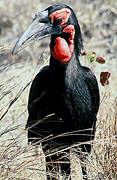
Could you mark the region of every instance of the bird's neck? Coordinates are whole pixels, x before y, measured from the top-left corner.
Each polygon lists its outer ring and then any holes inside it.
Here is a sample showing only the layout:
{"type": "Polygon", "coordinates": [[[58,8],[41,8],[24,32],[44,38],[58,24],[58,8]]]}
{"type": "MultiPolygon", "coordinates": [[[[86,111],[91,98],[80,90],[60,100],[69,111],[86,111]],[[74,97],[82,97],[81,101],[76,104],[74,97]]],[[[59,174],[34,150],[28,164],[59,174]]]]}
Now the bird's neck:
{"type": "Polygon", "coordinates": [[[74,73],[75,75],[77,71],[78,72],[81,68],[81,65],[79,59],[77,55],[77,51],[76,53],[74,48],[74,50],[72,56],[68,62],[67,63],[63,63],[63,62],[56,60],[51,54],[50,63],[50,68],[52,73],[59,78],[63,80],[66,76],[66,75],[70,73],[72,77],[73,75],[74,77],[74,73]]]}
{"type": "Polygon", "coordinates": [[[68,25],[64,30],[64,32],[62,34],[58,35],[52,35],[51,38],[50,46],[51,56],[50,63],[51,73],[52,71],[55,77],[56,75],[59,80],[60,78],[62,82],[65,77],[66,77],[67,72],[72,71],[73,71],[72,74],[74,74],[74,69],[75,71],[75,72],[79,70],[81,66],[80,61],[79,63],[78,52],[77,47],[74,45],[75,41],[75,29],[73,25],[68,25]]]}

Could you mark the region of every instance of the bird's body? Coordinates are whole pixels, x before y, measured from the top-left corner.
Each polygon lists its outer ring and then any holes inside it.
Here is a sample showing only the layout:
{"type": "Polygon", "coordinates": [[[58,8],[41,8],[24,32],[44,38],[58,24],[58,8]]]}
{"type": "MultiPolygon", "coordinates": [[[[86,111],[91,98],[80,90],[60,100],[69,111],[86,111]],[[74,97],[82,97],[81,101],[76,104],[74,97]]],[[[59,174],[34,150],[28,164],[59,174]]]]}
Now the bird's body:
{"type": "MultiPolygon", "coordinates": [[[[72,145],[72,144],[77,143],[83,142],[82,151],[90,152],[91,148],[90,144],[83,143],[89,141],[94,138],[96,120],[96,116],[98,111],[99,105],[99,95],[98,84],[95,76],[92,71],[88,68],[80,65],[79,56],[81,52],[83,46],[81,33],[76,16],[71,8],[65,5],[53,5],[43,11],[41,15],[39,15],[40,21],[45,23],[49,22],[49,28],[51,27],[51,36],[50,49],[51,53],[50,62],[49,66],[44,67],[37,75],[33,81],[30,91],[29,98],[28,109],[29,115],[27,123],[28,133],[28,140],[33,143],[42,141],[43,149],[46,152],[50,148],[60,148],[72,145]],[[55,114],[55,118],[44,118],[51,114],[55,114]],[[47,17],[42,17],[42,14],[47,17]],[[52,137],[48,139],[46,138],[51,136],[52,137]]],[[[28,31],[24,35],[24,37],[16,44],[22,45],[26,38],[33,37],[29,30],[33,30],[31,26],[28,31]]],[[[48,28],[48,32],[44,29],[44,35],[50,31],[48,28]]],[[[35,22],[38,16],[36,16],[35,22]]],[[[17,45],[16,45],[15,49],[17,49],[17,45]]],[[[39,36],[36,35],[34,38],[39,36]]]]}
{"type": "MultiPolygon", "coordinates": [[[[95,127],[96,122],[97,118],[96,117],[99,105],[99,98],[98,85],[96,79],[94,75],[89,68],[80,65],[79,60],[74,55],[71,57],[75,59],[66,66],[60,64],[51,57],[51,62],[49,66],[44,67],[34,80],[30,91],[29,102],[29,118],[27,123],[29,128],[33,123],[38,122],[39,124],[35,126],[28,131],[28,137],[29,141],[34,142],[39,142],[52,134],[52,140],[48,138],[49,139],[42,143],[44,152],[48,155],[50,148],[52,152],[53,152],[67,147],[76,143],[83,143],[94,139],[95,127]],[[50,118],[47,120],[40,122],[39,120],[43,119],[48,115],[53,113],[56,115],[55,119],[50,118]],[[37,102],[33,105],[31,110],[31,105],[37,98],[37,102]],[[59,137],[55,137],[58,135],[63,135],[59,137]]],[[[89,144],[81,145],[82,151],[85,152],[85,151],[90,152],[91,148],[90,142],[89,144]]],[[[68,166],[63,168],[65,171],[69,168],[68,166]]],[[[54,157],[56,161],[57,157],[54,157]]]]}
{"type": "MultiPolygon", "coordinates": [[[[53,124],[55,127],[52,129],[51,127],[51,133],[55,135],[56,133],[61,134],[65,132],[75,131],[88,129],[93,127],[96,121],[96,117],[97,111],[99,106],[97,96],[99,96],[98,92],[94,90],[98,88],[97,82],[93,73],[86,67],[81,66],[79,62],[76,58],[75,54],[71,57],[75,59],[66,66],[51,58],[51,62],[49,66],[44,67],[34,80],[30,91],[29,100],[29,116],[27,124],[30,127],[34,122],[44,118],[46,116],[55,113],[58,118],[60,118],[60,124],[64,125],[62,130],[57,126],[53,124]]],[[[76,137],[78,138],[68,137],[70,138],[66,138],[68,142],[64,138],[64,143],[68,143],[70,144],[74,143],[74,141],[78,142],[87,141],[85,136],[85,138],[76,137]]],[[[50,134],[48,130],[47,134],[42,130],[43,138],[50,134]]],[[[41,137],[37,136],[32,138],[37,138],[38,141],[41,137]]],[[[41,127],[40,122],[37,129],[39,134],[39,126],[41,127]]],[[[29,136],[31,139],[30,134],[32,130],[29,130],[29,136]]],[[[87,139],[91,140],[91,136],[87,138],[87,139]]],[[[34,125],[34,129],[36,128],[34,125]]]]}

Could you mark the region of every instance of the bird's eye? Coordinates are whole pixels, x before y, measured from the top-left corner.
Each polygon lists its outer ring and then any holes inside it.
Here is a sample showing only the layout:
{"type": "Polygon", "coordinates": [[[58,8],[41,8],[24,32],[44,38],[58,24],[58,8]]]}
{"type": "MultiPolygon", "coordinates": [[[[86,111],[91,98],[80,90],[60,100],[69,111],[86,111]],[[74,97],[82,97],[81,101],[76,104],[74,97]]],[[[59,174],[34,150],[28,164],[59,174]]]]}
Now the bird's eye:
{"type": "Polygon", "coordinates": [[[62,21],[62,18],[58,19],[55,19],[54,21],[54,25],[60,25],[62,21]]]}

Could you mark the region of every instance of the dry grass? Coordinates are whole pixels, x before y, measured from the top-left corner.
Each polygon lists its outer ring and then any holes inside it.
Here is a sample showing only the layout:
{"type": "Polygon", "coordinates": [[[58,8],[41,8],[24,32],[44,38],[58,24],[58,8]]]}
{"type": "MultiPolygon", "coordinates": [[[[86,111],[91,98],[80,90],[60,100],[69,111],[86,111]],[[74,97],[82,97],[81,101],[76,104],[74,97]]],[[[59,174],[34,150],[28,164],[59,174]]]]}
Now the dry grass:
{"type": "MultiPolygon", "coordinates": [[[[44,155],[40,147],[38,151],[33,147],[27,145],[27,133],[25,129],[25,126],[28,114],[27,113],[27,103],[29,90],[31,82],[36,74],[38,73],[40,68],[48,63],[49,56],[48,51],[48,40],[43,41],[43,43],[37,43],[31,47],[29,47],[25,50],[17,57],[12,57],[9,52],[10,52],[16,40],[31,22],[32,13],[47,7],[48,1],[41,2],[41,0],[17,1],[13,0],[9,2],[8,0],[4,1],[0,0],[0,20],[4,16],[13,23],[12,27],[3,26],[3,30],[0,36],[0,104],[0,179],[32,179],[38,179],[42,180],[45,179],[45,166],[44,155]]],[[[111,72],[111,77],[109,86],[103,87],[99,83],[101,98],[101,103],[98,115],[98,119],[96,131],[96,137],[93,144],[94,144],[92,152],[87,161],[88,176],[90,180],[96,179],[115,180],[117,179],[117,79],[117,60],[116,56],[117,46],[117,31],[116,27],[117,23],[117,2],[114,0],[103,1],[103,5],[101,0],[97,1],[84,0],[74,1],[66,0],[67,4],[69,3],[75,10],[82,28],[85,48],[89,51],[95,51],[99,56],[103,56],[106,60],[106,65],[92,64],[81,58],[81,63],[89,66],[95,73],[99,82],[99,75],[101,71],[107,71],[111,72]]],[[[82,180],[78,157],[76,157],[74,147],[71,151],[71,159],[72,179],[82,180]]]]}

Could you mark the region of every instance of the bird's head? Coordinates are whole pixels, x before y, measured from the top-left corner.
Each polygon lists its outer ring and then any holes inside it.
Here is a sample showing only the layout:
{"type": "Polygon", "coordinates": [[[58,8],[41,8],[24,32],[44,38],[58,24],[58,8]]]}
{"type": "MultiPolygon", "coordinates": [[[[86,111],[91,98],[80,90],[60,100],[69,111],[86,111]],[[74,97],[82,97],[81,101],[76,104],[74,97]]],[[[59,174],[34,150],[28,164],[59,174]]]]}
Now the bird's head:
{"type": "Polygon", "coordinates": [[[78,56],[79,54],[80,56],[81,50],[83,47],[82,38],[80,28],[78,22],[78,21],[74,12],[69,6],[62,4],[58,4],[60,5],[53,5],[42,11],[37,14],[33,20],[32,23],[24,33],[19,39],[13,49],[12,54],[16,54],[22,49],[29,45],[31,43],[38,40],[42,39],[46,37],[51,36],[51,41],[50,45],[51,53],[54,58],[60,60],[60,58],[62,62],[68,62],[70,59],[74,50],[76,50],[78,56]]]}

